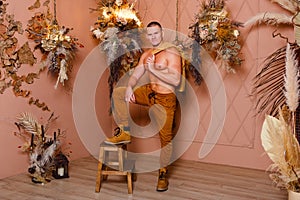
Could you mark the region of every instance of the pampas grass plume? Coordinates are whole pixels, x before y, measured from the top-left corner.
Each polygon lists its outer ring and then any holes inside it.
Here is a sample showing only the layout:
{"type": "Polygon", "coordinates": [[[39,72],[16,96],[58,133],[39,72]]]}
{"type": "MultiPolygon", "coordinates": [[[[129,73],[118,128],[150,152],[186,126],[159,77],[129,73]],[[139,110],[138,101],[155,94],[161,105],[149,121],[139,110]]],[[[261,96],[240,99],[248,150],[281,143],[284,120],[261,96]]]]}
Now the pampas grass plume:
{"type": "Polygon", "coordinates": [[[292,112],[295,112],[299,104],[298,100],[299,96],[299,79],[298,62],[297,62],[294,50],[292,50],[289,43],[287,44],[286,53],[286,73],[284,78],[285,84],[284,83],[285,90],[284,94],[286,98],[286,102],[289,108],[292,112]]]}

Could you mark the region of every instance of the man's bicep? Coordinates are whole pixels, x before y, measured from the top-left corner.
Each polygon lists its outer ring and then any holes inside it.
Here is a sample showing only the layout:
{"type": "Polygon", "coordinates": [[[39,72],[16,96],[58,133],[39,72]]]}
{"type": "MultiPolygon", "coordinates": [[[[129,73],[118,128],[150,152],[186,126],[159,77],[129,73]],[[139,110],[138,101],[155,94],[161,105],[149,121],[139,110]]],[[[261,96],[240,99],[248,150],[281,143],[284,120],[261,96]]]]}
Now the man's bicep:
{"type": "Polygon", "coordinates": [[[176,72],[181,73],[182,62],[181,58],[182,59],[180,55],[179,54],[171,53],[170,53],[168,61],[169,65],[168,67],[172,69],[173,70],[178,71],[176,72]]]}
{"type": "Polygon", "coordinates": [[[137,79],[138,79],[144,74],[145,70],[144,66],[142,65],[137,65],[134,70],[133,74],[131,75],[133,76],[137,79]]]}

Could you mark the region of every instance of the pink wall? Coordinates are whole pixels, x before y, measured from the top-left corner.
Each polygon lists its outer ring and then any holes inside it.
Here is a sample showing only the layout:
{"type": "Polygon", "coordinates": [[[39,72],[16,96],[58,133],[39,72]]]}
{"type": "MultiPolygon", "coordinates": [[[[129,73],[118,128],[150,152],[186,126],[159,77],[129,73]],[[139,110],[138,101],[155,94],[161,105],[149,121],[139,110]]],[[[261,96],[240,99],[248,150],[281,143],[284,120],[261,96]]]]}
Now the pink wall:
{"type": "MultiPolygon", "coordinates": [[[[195,88],[200,107],[200,121],[196,136],[188,150],[181,158],[185,159],[259,169],[265,169],[271,163],[264,153],[260,141],[260,131],[263,117],[254,117],[253,103],[247,96],[251,89],[251,80],[258,71],[264,58],[281,46],[285,45],[284,41],[278,38],[272,38],[271,32],[276,29],[268,25],[242,29],[243,48],[242,50],[245,61],[236,75],[227,74],[221,71],[222,78],[225,86],[227,104],[225,124],[220,138],[214,148],[206,157],[199,159],[198,154],[201,147],[210,122],[211,112],[210,106],[211,102],[208,90],[205,84],[195,88]]],[[[50,114],[28,104],[26,99],[13,97],[12,91],[8,90],[0,96],[1,123],[0,130],[1,135],[0,146],[0,155],[1,163],[0,178],[27,171],[28,161],[27,155],[21,154],[17,147],[22,144],[21,140],[12,134],[16,129],[14,125],[15,116],[21,112],[30,112],[38,117],[47,118],[50,114]]],[[[54,113],[60,116],[53,128],[59,128],[67,130],[66,142],[71,142],[71,160],[90,155],[81,141],[81,135],[87,136],[93,132],[93,128],[79,131],[74,120],[74,115],[72,105],[77,99],[72,98],[73,93],[60,86],[56,91],[54,87],[56,79],[44,72],[34,85],[26,87],[31,89],[35,97],[46,102],[54,113]]],[[[74,65],[74,69],[69,83],[72,85],[77,75],[77,71],[82,67],[85,60],[97,46],[97,41],[93,39],[89,30],[97,18],[96,14],[88,12],[90,8],[95,8],[96,4],[94,0],[68,0],[57,0],[57,19],[60,24],[75,29],[71,32],[85,47],[79,50],[74,65]]],[[[150,1],[137,1],[137,8],[145,25],[151,20],[159,20],[164,27],[175,30],[176,1],[158,0],[150,1]]],[[[227,0],[227,5],[232,14],[233,19],[243,22],[257,13],[263,11],[273,11],[284,12],[282,9],[266,0],[243,0],[239,1],[227,0]]],[[[94,98],[96,103],[95,107],[100,125],[105,133],[109,132],[112,127],[111,118],[108,114],[108,107],[107,72],[99,81],[94,98]]],[[[194,14],[199,10],[199,1],[179,0],[179,20],[179,31],[184,34],[188,34],[188,27],[193,21],[194,14]]],[[[26,1],[8,0],[8,12],[15,15],[15,19],[22,22],[24,28],[33,14],[27,9],[35,0],[26,1]]],[[[292,28],[286,28],[280,32],[292,37],[292,28]]],[[[94,63],[105,68],[106,63],[100,63],[95,59],[94,63]]],[[[27,40],[24,34],[20,39],[20,44],[27,40]]],[[[135,146],[135,150],[143,151],[143,148],[135,146]]],[[[87,124],[90,117],[86,116],[87,124]]],[[[91,102],[87,102],[87,108],[91,102]]]]}

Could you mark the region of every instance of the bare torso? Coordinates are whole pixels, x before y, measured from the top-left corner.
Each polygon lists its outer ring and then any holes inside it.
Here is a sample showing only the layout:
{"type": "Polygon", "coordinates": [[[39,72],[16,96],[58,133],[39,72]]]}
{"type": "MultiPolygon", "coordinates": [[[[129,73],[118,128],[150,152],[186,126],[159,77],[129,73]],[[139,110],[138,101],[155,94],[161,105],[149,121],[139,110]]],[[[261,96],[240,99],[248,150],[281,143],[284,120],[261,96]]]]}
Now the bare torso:
{"type": "MultiPolygon", "coordinates": [[[[149,77],[152,90],[159,93],[164,94],[170,93],[174,92],[175,88],[174,86],[165,82],[161,80],[157,77],[151,73],[149,71],[149,77]]],[[[168,70],[168,62],[169,62],[167,58],[167,50],[163,50],[155,55],[155,63],[154,68],[157,70],[161,70],[166,72],[167,74],[168,70]]],[[[152,49],[148,50],[144,53],[145,55],[143,62],[144,65],[146,65],[146,58],[149,57],[153,56],[152,51],[152,49]]]]}

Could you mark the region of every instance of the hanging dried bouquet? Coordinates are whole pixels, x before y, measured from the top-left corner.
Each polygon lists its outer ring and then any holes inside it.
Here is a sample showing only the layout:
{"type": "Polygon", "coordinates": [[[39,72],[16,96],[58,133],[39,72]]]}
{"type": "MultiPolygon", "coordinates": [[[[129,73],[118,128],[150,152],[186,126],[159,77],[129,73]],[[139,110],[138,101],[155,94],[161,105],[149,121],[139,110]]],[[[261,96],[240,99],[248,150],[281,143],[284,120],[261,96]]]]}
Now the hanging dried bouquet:
{"type": "MultiPolygon", "coordinates": [[[[28,32],[28,38],[34,40],[37,44],[34,49],[40,49],[43,55],[41,59],[41,68],[47,67],[49,72],[58,76],[55,88],[57,88],[59,82],[63,85],[68,79],[73,65],[73,61],[78,47],[83,47],[83,45],[79,43],[77,39],[69,35],[69,33],[72,29],[64,26],[60,26],[56,18],[56,0],[54,0],[54,16],[50,11],[49,4],[50,0],[46,0],[43,5],[46,7],[47,12],[36,12],[34,16],[29,20],[26,31],[28,32]]],[[[40,8],[39,0],[37,0],[34,5],[31,6],[27,9],[31,10],[35,9],[40,8]]]]}
{"type": "Polygon", "coordinates": [[[98,2],[97,8],[92,10],[98,12],[98,19],[91,28],[92,35],[99,40],[101,50],[106,53],[110,71],[109,82],[110,95],[112,94],[113,88],[115,83],[127,72],[134,68],[137,64],[139,59],[142,52],[140,45],[139,29],[142,25],[137,13],[134,8],[134,3],[130,4],[125,0],[103,0],[98,2]]]}
{"type": "Polygon", "coordinates": [[[242,24],[233,21],[229,18],[229,14],[225,7],[224,0],[210,0],[208,4],[203,3],[199,12],[196,16],[195,22],[190,26],[191,32],[189,36],[197,41],[201,45],[209,52],[215,53],[217,58],[223,62],[222,67],[228,72],[236,73],[236,67],[241,65],[242,61],[240,57],[240,52],[241,46],[239,43],[239,38],[240,32],[237,28],[242,24]]]}

